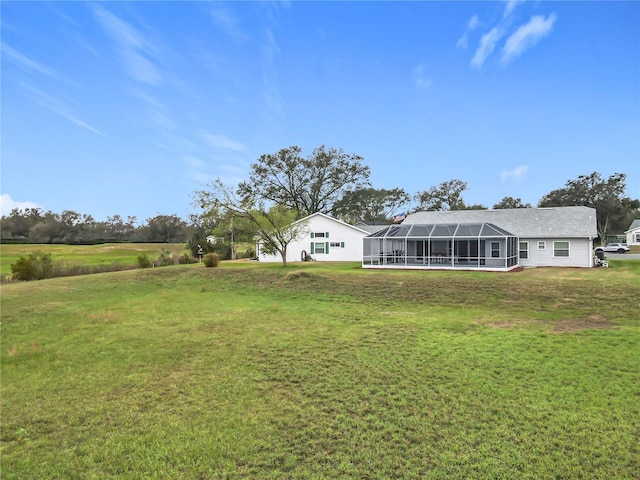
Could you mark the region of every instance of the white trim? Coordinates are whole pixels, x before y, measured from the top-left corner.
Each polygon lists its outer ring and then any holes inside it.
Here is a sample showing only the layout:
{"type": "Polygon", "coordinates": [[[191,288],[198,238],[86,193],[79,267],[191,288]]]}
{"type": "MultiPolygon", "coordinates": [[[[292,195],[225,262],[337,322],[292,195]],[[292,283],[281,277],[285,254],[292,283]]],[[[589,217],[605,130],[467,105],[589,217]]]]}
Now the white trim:
{"type": "Polygon", "coordinates": [[[557,241],[553,241],[553,257],[556,258],[567,258],[571,256],[570,251],[571,253],[570,247],[571,242],[568,240],[555,240],[557,241]],[[567,250],[567,255],[556,255],[556,250],[564,251],[564,249],[557,249],[556,246],[557,243],[566,243],[567,245],[566,252],[567,250]]]}

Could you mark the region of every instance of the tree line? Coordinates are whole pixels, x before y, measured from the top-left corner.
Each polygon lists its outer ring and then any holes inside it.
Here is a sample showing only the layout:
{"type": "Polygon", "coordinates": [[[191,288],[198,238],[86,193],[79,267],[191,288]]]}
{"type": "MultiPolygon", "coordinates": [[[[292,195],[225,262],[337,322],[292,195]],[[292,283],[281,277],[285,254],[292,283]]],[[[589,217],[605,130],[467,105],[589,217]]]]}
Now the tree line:
{"type": "Polygon", "coordinates": [[[21,241],[33,243],[49,243],[82,244],[113,242],[150,242],[165,243],[184,242],[189,233],[198,226],[192,223],[188,223],[175,215],[158,215],[137,226],[137,218],[130,216],[125,220],[119,215],[108,216],[106,221],[96,221],[90,214],[83,214],[70,210],[65,210],[60,214],[38,208],[28,208],[24,209],[13,209],[8,216],[2,216],[0,225],[2,240],[21,241]]]}
{"type": "MultiPolygon", "coordinates": [[[[412,194],[401,188],[375,188],[370,181],[370,169],[359,155],[346,153],[340,148],[318,147],[305,157],[299,147],[293,146],[271,154],[263,154],[250,167],[248,178],[235,185],[226,185],[219,179],[214,180],[205,188],[194,192],[194,206],[201,208],[201,213],[192,215],[186,220],[174,215],[158,215],[138,225],[136,217],[111,216],[105,221],[97,221],[90,215],[67,210],[59,214],[37,208],[17,209],[0,219],[1,240],[42,243],[159,242],[187,242],[195,252],[200,244],[207,252],[214,248],[205,244],[205,236],[211,234],[228,240],[233,236],[236,242],[253,242],[256,236],[261,237],[266,249],[282,253],[288,243],[300,233],[290,226],[297,220],[313,213],[321,212],[351,224],[361,221],[370,224],[390,223],[397,214],[417,211],[487,209],[485,205],[468,204],[463,197],[469,185],[465,180],[453,179],[412,194]]],[[[542,207],[581,205],[596,208],[598,233],[602,239],[613,233],[622,233],[634,218],[640,218],[640,201],[626,196],[626,174],[616,173],[607,178],[596,172],[567,181],[565,185],[544,195],[535,206],[542,207]]],[[[493,205],[493,209],[533,207],[516,196],[503,198],[493,205]]]]}

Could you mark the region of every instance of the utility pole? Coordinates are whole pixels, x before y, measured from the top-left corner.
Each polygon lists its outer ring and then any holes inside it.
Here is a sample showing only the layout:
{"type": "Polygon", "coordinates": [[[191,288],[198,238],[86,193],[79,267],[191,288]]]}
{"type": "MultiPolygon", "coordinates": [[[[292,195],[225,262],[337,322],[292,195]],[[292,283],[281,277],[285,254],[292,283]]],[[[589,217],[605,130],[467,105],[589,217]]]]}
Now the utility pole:
{"type": "Polygon", "coordinates": [[[235,260],[236,259],[236,255],[234,243],[234,236],[233,223],[233,219],[234,217],[232,215],[232,219],[230,227],[231,241],[231,260],[235,260]]]}

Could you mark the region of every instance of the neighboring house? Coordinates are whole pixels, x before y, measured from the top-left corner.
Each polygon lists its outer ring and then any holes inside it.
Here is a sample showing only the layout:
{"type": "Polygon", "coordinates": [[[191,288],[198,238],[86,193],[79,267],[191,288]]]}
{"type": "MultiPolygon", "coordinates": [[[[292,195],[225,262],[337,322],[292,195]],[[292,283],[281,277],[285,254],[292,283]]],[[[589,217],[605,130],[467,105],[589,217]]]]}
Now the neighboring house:
{"type": "MultiPolygon", "coordinates": [[[[307,254],[315,261],[361,261],[363,252],[363,238],[371,232],[368,230],[348,224],[322,213],[314,213],[296,222],[306,224],[306,232],[300,238],[289,243],[287,250],[287,262],[301,261],[307,254]]],[[[280,254],[271,255],[263,253],[261,243],[256,248],[258,260],[262,262],[283,262],[280,254]]]]}
{"type": "Polygon", "coordinates": [[[565,207],[419,212],[409,215],[400,225],[392,225],[363,239],[363,268],[469,269],[506,271],[521,267],[558,266],[569,267],[594,267],[593,252],[593,241],[597,237],[596,212],[593,208],[579,206],[575,207],[565,207]]]}
{"type": "Polygon", "coordinates": [[[389,226],[391,224],[368,224],[362,221],[360,221],[353,225],[353,226],[366,231],[370,234],[375,233],[389,226]]]}
{"type": "Polygon", "coordinates": [[[224,242],[224,238],[222,237],[212,235],[208,235],[206,238],[207,243],[214,245],[219,243],[223,243],[224,242]]]}
{"type": "Polygon", "coordinates": [[[635,245],[640,245],[640,219],[635,219],[631,224],[629,228],[625,233],[626,237],[626,242],[628,246],[635,245]]]}

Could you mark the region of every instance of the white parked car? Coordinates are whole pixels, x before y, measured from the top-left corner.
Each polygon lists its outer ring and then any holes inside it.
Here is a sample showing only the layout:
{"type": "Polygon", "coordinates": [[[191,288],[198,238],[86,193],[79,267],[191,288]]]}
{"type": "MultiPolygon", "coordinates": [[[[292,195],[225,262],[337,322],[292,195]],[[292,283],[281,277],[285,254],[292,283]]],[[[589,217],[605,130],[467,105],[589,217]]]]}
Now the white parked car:
{"type": "Polygon", "coordinates": [[[609,243],[604,246],[600,246],[595,248],[596,251],[601,250],[605,252],[625,253],[629,251],[630,249],[626,244],[616,243],[609,243]]]}

